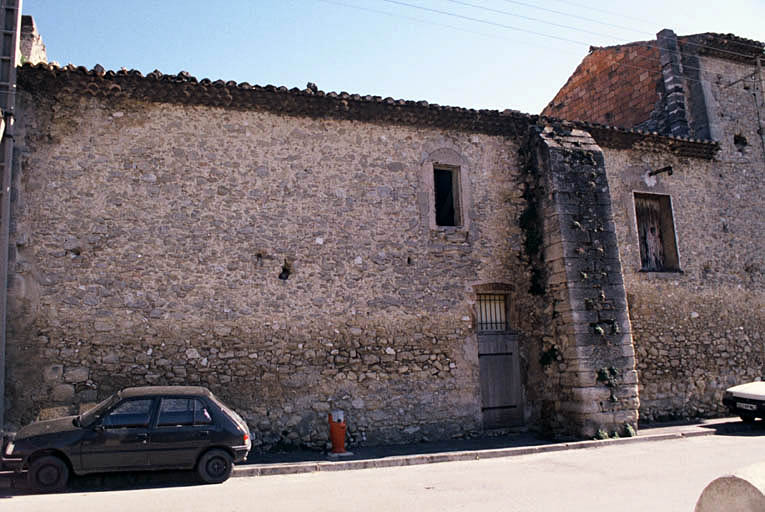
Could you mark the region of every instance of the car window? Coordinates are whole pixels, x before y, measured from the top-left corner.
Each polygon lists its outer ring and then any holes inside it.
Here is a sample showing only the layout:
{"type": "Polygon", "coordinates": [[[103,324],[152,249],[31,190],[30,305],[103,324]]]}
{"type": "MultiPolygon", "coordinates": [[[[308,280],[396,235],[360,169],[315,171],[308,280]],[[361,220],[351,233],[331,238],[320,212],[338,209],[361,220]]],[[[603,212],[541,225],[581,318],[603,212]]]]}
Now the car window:
{"type": "Polygon", "coordinates": [[[212,418],[204,404],[200,400],[192,398],[163,398],[161,402],[158,422],[158,426],[208,425],[212,423],[212,418]]]}
{"type": "Polygon", "coordinates": [[[144,399],[126,400],[120,404],[107,415],[104,417],[102,422],[105,427],[110,428],[139,427],[143,427],[148,426],[151,412],[152,399],[144,399]]]}
{"type": "Polygon", "coordinates": [[[79,419],[82,426],[90,426],[100,418],[106,410],[119,401],[118,395],[112,395],[101,402],[94,407],[80,415],[79,419]]]}

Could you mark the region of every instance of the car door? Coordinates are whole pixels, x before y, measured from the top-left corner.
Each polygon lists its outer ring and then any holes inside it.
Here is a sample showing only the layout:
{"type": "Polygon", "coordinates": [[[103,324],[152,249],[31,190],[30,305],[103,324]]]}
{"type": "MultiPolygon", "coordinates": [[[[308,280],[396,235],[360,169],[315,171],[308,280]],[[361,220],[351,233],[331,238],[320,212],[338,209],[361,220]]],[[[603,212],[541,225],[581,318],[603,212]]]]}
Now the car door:
{"type": "Polygon", "coordinates": [[[150,462],[153,467],[178,468],[189,468],[194,466],[197,456],[204,448],[210,444],[211,435],[215,427],[212,417],[205,402],[197,397],[168,397],[161,398],[158,410],[157,419],[150,433],[150,443],[151,447],[150,462]]]}
{"type": "Polygon", "coordinates": [[[149,428],[155,407],[155,398],[132,398],[121,401],[85,432],[81,446],[81,458],[83,471],[101,471],[139,469],[146,469],[149,464],[149,428]]]}

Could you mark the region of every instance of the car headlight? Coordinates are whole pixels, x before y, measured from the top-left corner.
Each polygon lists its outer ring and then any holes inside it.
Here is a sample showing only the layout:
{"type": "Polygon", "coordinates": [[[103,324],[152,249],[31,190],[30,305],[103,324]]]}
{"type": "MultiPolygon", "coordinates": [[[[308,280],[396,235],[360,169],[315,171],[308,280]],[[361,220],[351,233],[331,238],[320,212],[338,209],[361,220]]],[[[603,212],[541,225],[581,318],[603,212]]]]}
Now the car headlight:
{"type": "Polygon", "coordinates": [[[15,448],[15,443],[12,441],[10,441],[7,445],[5,451],[5,455],[7,456],[11,456],[15,448]]]}

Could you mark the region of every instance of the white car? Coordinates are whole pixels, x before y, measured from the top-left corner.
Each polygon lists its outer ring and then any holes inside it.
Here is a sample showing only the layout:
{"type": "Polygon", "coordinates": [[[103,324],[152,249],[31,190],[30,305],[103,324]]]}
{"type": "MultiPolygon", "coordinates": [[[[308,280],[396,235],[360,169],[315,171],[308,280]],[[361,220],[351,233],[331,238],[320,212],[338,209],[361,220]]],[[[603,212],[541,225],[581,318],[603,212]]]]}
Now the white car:
{"type": "Polygon", "coordinates": [[[738,385],[727,389],[723,396],[723,403],[732,413],[741,417],[743,421],[749,422],[754,421],[757,417],[761,418],[765,418],[765,382],[761,381],[738,385]]]}

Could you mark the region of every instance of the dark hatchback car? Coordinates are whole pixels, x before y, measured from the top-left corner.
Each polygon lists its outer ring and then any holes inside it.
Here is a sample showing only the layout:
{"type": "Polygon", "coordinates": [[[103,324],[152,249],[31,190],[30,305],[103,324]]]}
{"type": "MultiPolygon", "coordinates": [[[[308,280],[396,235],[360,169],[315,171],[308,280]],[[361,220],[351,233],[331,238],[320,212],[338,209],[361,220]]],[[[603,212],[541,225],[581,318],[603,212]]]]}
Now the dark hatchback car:
{"type": "Polygon", "coordinates": [[[59,490],[65,487],[70,471],[78,475],[100,472],[177,469],[195,469],[204,483],[224,482],[231,474],[234,463],[245,459],[251,447],[250,431],[241,417],[221,402],[208,389],[201,387],[170,386],[126,388],[108,398],[92,409],[80,415],[33,423],[4,438],[2,449],[2,467],[16,471],[28,470],[29,485],[41,490],[59,490]]]}

